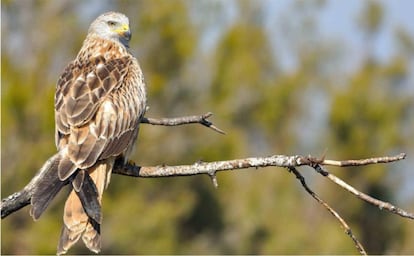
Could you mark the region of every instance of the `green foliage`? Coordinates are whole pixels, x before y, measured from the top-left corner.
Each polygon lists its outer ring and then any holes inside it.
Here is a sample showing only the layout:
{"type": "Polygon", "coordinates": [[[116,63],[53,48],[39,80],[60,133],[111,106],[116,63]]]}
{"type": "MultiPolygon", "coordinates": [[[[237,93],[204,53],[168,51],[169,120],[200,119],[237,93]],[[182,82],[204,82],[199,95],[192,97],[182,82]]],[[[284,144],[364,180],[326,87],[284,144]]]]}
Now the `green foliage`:
{"type": "Polygon", "coordinates": [[[382,20],[383,22],[384,11],[380,3],[376,1],[367,1],[367,3],[364,8],[365,9],[361,12],[361,16],[359,17],[359,21],[365,33],[372,35],[378,32],[381,26],[382,20]]]}
{"type": "MultiPolygon", "coordinates": [[[[228,134],[222,136],[197,125],[172,128],[142,125],[133,160],[140,165],[181,164],[276,154],[320,154],[328,146],[328,158],[345,159],[385,155],[413,147],[409,128],[413,106],[412,97],[404,86],[409,79],[412,36],[400,27],[396,33],[399,48],[395,56],[381,63],[369,53],[347,73],[341,69],[346,51],[338,41],[320,38],[316,18],[325,5],[325,1],[295,1],[281,22],[289,27],[283,38],[274,38],[274,29],[264,22],[265,2],[252,1],[216,2],[158,1],[100,1],[100,9],[110,8],[119,10],[129,15],[133,32],[131,49],[141,63],[149,90],[150,117],[198,114],[213,111],[216,115],[211,119],[228,134]],[[210,28],[220,34],[212,48],[201,49],[203,34],[216,20],[224,21],[230,9],[235,12],[234,18],[222,27],[210,28]],[[273,42],[294,51],[296,66],[287,72],[281,68],[281,54],[273,42]],[[308,152],[303,145],[311,139],[319,141],[315,152],[308,152]],[[309,127],[316,122],[309,113],[313,111],[323,121],[313,130],[309,127]],[[195,11],[197,3],[206,6],[203,16],[195,11]],[[196,15],[207,17],[200,26],[193,20],[196,15]],[[316,106],[307,104],[324,100],[327,107],[316,106]]],[[[219,189],[214,189],[209,178],[200,176],[150,179],[137,179],[115,175],[103,197],[102,253],[110,254],[356,254],[353,243],[344,235],[335,219],[306,194],[292,175],[279,168],[218,173],[219,189]]],[[[2,3],[2,92],[1,97],[2,139],[2,197],[22,188],[54,151],[53,86],[65,64],[74,57],[86,33],[86,23],[95,17],[84,14],[77,16],[75,10],[86,10],[86,3],[75,1],[31,2],[9,1],[2,3]],[[24,40],[31,43],[15,52],[13,44],[24,40]]],[[[412,253],[413,224],[360,202],[349,194],[303,170],[309,184],[350,222],[354,232],[367,247],[368,253],[412,253]]],[[[33,222],[28,213],[28,207],[2,220],[2,254],[51,254],[55,252],[62,222],[63,204],[67,191],[62,191],[38,222],[33,222]]],[[[396,166],[376,165],[371,167],[342,169],[339,175],[359,189],[379,198],[396,202],[395,192],[400,184],[390,182],[387,175],[396,166]]],[[[386,10],[376,1],[369,1],[357,21],[369,44],[373,45],[375,35],[381,32],[386,10]]],[[[89,253],[80,242],[69,253],[80,254],[89,253]]]]}
{"type": "MultiPolygon", "coordinates": [[[[368,64],[360,70],[350,82],[349,87],[335,95],[330,115],[330,122],[334,149],[341,158],[363,158],[395,151],[396,142],[402,144],[403,139],[401,129],[404,119],[404,114],[410,106],[408,98],[400,97],[399,102],[394,101],[396,97],[393,84],[393,76],[405,77],[406,73],[393,63],[384,67],[373,64],[368,64]]],[[[345,207],[344,211],[349,213],[360,227],[362,238],[366,245],[367,250],[377,254],[381,253],[386,250],[386,242],[392,243],[403,226],[397,224],[395,219],[377,212],[370,206],[355,202],[353,205],[361,210],[355,212],[353,208],[345,207]],[[391,234],[386,239],[378,235],[383,233],[391,234]],[[374,224],[379,222],[394,224],[385,226],[374,224]]],[[[356,184],[371,195],[386,201],[394,201],[389,187],[385,186],[383,182],[387,170],[386,166],[371,166],[366,168],[366,172],[355,171],[345,175],[352,184],[356,184]]],[[[343,198],[335,193],[334,198],[343,198]]]]}

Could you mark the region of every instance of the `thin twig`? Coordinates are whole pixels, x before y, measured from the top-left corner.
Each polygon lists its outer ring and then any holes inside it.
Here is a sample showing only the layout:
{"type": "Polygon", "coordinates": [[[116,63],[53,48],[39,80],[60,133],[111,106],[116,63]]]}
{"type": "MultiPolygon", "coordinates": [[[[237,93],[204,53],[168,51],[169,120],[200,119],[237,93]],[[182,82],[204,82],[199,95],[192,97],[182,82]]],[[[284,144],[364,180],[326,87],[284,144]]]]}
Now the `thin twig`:
{"type": "Polygon", "coordinates": [[[288,167],[289,171],[295,174],[296,178],[300,181],[305,190],[319,203],[323,206],[340,222],[341,226],[345,229],[345,233],[352,239],[354,243],[356,248],[357,248],[361,255],[367,255],[367,254],[363,246],[359,241],[353,234],[351,229],[344,219],[332,208],[313,191],[308,187],[305,181],[305,179],[298,170],[294,167],[288,167]]]}
{"type": "Polygon", "coordinates": [[[315,170],[321,174],[322,176],[326,177],[333,182],[351,193],[356,196],[356,197],[376,206],[381,210],[384,209],[405,218],[414,219],[414,214],[413,214],[395,206],[388,202],[383,201],[372,197],[356,189],[338,177],[330,173],[321,165],[318,164],[314,166],[315,170]]]}
{"type": "Polygon", "coordinates": [[[214,124],[207,119],[213,115],[212,111],[207,113],[206,114],[199,116],[196,115],[192,116],[188,116],[173,118],[148,118],[144,117],[141,121],[143,123],[155,125],[171,126],[175,126],[187,124],[193,124],[198,123],[202,125],[212,129],[217,132],[223,134],[225,134],[225,132],[214,125],[212,125],[214,124]]]}
{"type": "Polygon", "coordinates": [[[329,160],[324,160],[319,164],[326,165],[337,166],[341,167],[350,166],[359,166],[373,164],[384,163],[388,163],[397,161],[405,159],[406,155],[405,153],[401,153],[401,154],[394,156],[388,157],[390,156],[382,157],[372,158],[356,160],[347,160],[343,161],[329,160]]]}

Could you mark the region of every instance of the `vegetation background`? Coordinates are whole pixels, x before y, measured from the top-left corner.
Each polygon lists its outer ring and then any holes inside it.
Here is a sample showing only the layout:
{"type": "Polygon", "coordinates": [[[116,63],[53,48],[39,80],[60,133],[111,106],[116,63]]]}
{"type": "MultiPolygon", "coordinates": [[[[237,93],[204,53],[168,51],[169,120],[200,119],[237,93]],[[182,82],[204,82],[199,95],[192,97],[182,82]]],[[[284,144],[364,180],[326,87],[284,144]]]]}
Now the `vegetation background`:
{"type": "MultiPolygon", "coordinates": [[[[144,71],[149,92],[150,117],[179,116],[214,112],[213,122],[228,133],[224,136],[197,125],[173,128],[143,125],[133,160],[140,165],[179,164],[278,154],[298,154],[320,156],[326,151],[329,159],[355,159],[406,152],[409,159],[394,164],[342,169],[330,168],[333,172],[360,190],[409,210],[414,211],[414,162],[414,22],[412,1],[217,1],[198,0],[194,1],[68,1],[9,1],[1,1],[1,143],[1,192],[3,197],[22,188],[55,150],[54,135],[53,97],[58,76],[66,64],[76,56],[92,20],[104,11],[116,10],[129,15],[133,34],[131,50],[139,60],[144,71]]],[[[114,175],[103,201],[104,222],[102,228],[104,254],[356,254],[356,249],[332,216],[308,196],[292,175],[280,167],[218,174],[219,188],[215,190],[207,176],[148,179],[137,179],[114,175]]],[[[364,203],[315,174],[310,169],[302,168],[303,172],[311,186],[347,220],[370,254],[414,254],[414,223],[364,203]]],[[[1,224],[1,254],[54,254],[60,232],[64,199],[67,191],[62,191],[39,221],[35,222],[30,218],[27,207],[3,220],[1,224]]],[[[80,242],[70,253],[89,253],[80,242]]]]}

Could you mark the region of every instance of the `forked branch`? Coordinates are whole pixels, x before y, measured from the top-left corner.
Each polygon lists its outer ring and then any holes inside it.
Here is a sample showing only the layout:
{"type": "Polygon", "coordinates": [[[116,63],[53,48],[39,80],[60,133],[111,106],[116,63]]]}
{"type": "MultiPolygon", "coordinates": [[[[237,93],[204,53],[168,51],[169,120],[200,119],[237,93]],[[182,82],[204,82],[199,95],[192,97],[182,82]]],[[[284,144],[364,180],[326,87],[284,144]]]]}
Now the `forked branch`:
{"type": "Polygon", "coordinates": [[[319,172],[322,175],[326,177],[333,182],[349,192],[353,194],[358,198],[365,201],[378,207],[382,210],[383,209],[387,210],[393,213],[410,219],[414,219],[414,214],[405,211],[395,206],[388,202],[383,201],[372,197],[356,189],[342,180],[336,176],[328,172],[323,166],[319,165],[315,165],[315,170],[319,172]]]}
{"type": "MultiPolygon", "coordinates": [[[[341,167],[350,166],[359,166],[371,164],[390,163],[404,159],[406,155],[403,153],[395,156],[381,157],[357,160],[350,160],[340,161],[315,158],[310,156],[304,156],[296,155],[292,156],[282,155],[275,155],[267,157],[256,157],[223,161],[209,162],[204,162],[200,161],[190,165],[166,166],[168,165],[148,166],[139,166],[129,162],[125,164],[121,161],[115,163],[113,173],[118,174],[135,177],[160,177],[183,176],[206,174],[211,178],[214,186],[218,187],[216,173],[222,171],[234,171],[248,168],[279,167],[287,168],[291,172],[299,179],[302,185],[309,194],[329,211],[340,223],[350,237],[361,254],[366,254],[362,245],[353,234],[349,226],[340,215],[325,202],[307,186],[304,178],[296,168],[305,165],[313,168],[315,171],[356,196],[356,197],[380,208],[409,219],[414,219],[414,214],[397,207],[388,202],[381,201],[361,192],[334,175],[328,172],[325,166],[337,166],[341,167]]],[[[42,168],[22,190],[11,195],[1,200],[1,218],[5,218],[12,213],[30,204],[31,197],[33,193],[33,190],[44,175],[42,168]]],[[[213,113],[207,113],[200,116],[191,116],[175,118],[163,118],[159,119],[149,118],[145,118],[141,121],[148,124],[170,126],[197,123],[224,134],[225,133],[207,120],[213,113]]]]}
{"type": "MultiPolygon", "coordinates": [[[[276,155],[267,157],[256,157],[223,161],[209,162],[202,162],[200,161],[190,165],[169,166],[165,165],[151,166],[139,166],[132,163],[123,164],[118,161],[114,167],[113,173],[127,176],[148,178],[178,176],[188,176],[193,175],[206,174],[215,179],[216,173],[222,171],[233,171],[252,167],[256,168],[263,167],[297,167],[305,165],[312,167],[317,171],[345,189],[362,199],[378,207],[407,218],[414,219],[414,215],[391,204],[371,197],[357,190],[339,178],[329,173],[322,167],[324,161],[333,161],[331,160],[320,160],[316,158],[300,156],[300,155],[289,156],[283,155],[276,155]]],[[[1,206],[1,214],[2,218],[6,217],[10,214],[29,204],[33,189],[42,175],[42,169],[28,185],[20,191],[13,194],[6,198],[2,199],[1,206]]],[[[401,154],[391,157],[387,157],[387,163],[401,160],[405,158],[405,154],[401,154]]],[[[364,159],[359,161],[366,164],[364,159]]]]}
{"type": "Polygon", "coordinates": [[[309,188],[305,181],[305,179],[298,170],[294,167],[289,167],[288,170],[294,174],[295,174],[296,178],[300,181],[305,190],[319,203],[323,206],[339,221],[341,225],[345,230],[346,234],[351,238],[361,255],[367,255],[367,254],[363,246],[355,236],[352,231],[351,229],[344,219],[332,208],[313,191],[309,188]]]}

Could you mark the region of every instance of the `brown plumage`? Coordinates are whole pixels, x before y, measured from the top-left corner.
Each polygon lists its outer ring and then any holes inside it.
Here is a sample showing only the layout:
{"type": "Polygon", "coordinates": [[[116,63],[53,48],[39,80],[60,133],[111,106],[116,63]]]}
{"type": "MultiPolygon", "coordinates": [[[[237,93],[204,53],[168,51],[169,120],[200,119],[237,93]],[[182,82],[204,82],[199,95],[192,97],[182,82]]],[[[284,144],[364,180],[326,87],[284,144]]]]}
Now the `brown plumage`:
{"type": "Polygon", "coordinates": [[[56,145],[58,149],[58,153],[48,160],[43,167],[48,169],[47,173],[35,190],[32,200],[32,207],[31,214],[36,220],[41,214],[63,185],[70,181],[73,188],[65,204],[63,219],[64,223],[58,247],[58,254],[65,253],[81,237],[86,246],[92,251],[96,253],[100,251],[100,225],[102,221],[101,208],[102,193],[108,185],[115,160],[121,158],[125,161],[132,150],[137,137],[140,121],[144,114],[146,106],[146,91],[142,73],[137,60],[128,52],[128,44],[130,37],[128,18],[120,13],[111,12],[100,15],[92,24],[82,47],[75,60],[68,64],[57,83],[55,101],[56,145]]]}

